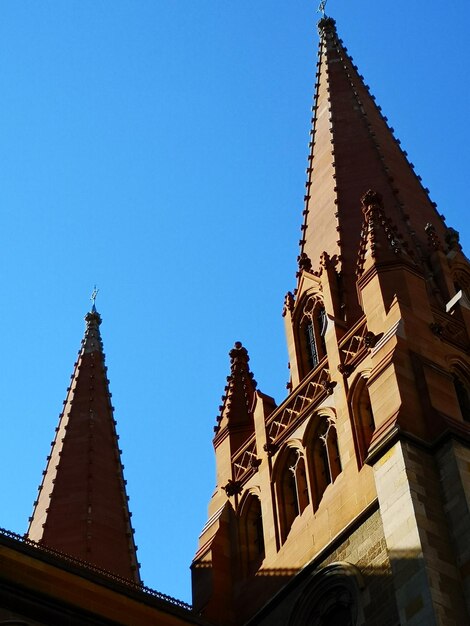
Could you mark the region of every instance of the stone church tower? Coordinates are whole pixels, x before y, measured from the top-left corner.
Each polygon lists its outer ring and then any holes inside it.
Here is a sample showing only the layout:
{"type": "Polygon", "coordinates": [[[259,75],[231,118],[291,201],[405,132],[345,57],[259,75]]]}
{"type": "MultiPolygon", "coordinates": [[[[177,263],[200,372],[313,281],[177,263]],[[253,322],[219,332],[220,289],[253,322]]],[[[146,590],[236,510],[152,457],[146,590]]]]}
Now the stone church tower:
{"type": "Polygon", "coordinates": [[[470,266],[459,245],[458,233],[444,222],[338,36],[334,20],[325,16],[319,23],[320,40],[296,289],[286,296],[284,314],[290,364],[289,395],[279,404],[256,388],[246,348],[237,342],[230,354],[231,367],[215,431],[217,482],[192,568],[195,609],[214,624],[286,625],[327,625],[470,624],[470,309],[470,266]]]}
{"type": "Polygon", "coordinates": [[[325,17],[319,22],[320,40],[296,287],[285,297],[284,314],[290,365],[288,395],[279,405],[256,387],[246,348],[237,341],[230,353],[230,370],[213,438],[218,479],[193,563],[193,607],[143,586],[140,578],[100,333],[101,318],[94,307],[86,317],[86,330],[59,421],[26,538],[0,529],[0,623],[21,626],[370,626],[463,626],[470,623],[470,266],[460,247],[458,233],[446,226],[340,40],[333,19],[325,17]]]}

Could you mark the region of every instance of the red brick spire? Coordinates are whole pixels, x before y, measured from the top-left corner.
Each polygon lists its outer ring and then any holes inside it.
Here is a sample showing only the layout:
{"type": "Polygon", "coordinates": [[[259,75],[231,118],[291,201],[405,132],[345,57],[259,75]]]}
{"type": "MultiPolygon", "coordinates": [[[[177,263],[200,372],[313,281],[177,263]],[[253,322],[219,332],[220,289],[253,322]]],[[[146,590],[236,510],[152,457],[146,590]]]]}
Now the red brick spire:
{"type": "Polygon", "coordinates": [[[394,135],[360,75],[337,35],[335,21],[324,17],[319,23],[320,39],[316,89],[313,111],[310,151],[307,173],[304,219],[299,260],[305,265],[306,259],[314,272],[319,269],[322,253],[326,252],[333,261],[337,261],[336,268],[341,275],[342,307],[345,319],[352,324],[361,313],[357,298],[355,273],[363,219],[361,199],[370,188],[380,194],[387,215],[400,232],[404,240],[419,261],[428,245],[425,229],[428,222],[433,224],[439,238],[445,240],[445,227],[434,206],[394,135]]]}
{"type": "Polygon", "coordinates": [[[86,316],[86,331],[52,446],[27,535],[31,539],[136,582],[140,581],[134,541],[118,444],[100,332],[101,317],[94,307],[86,316]]]}

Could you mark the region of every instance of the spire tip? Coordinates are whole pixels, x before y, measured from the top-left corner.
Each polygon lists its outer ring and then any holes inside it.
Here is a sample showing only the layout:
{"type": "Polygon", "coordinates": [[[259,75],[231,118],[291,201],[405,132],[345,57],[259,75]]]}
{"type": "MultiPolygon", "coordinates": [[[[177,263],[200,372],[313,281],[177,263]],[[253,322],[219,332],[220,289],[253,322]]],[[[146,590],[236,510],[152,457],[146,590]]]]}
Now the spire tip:
{"type": "Polygon", "coordinates": [[[318,24],[318,29],[320,34],[336,34],[336,22],[333,18],[323,15],[318,24]]]}
{"type": "Polygon", "coordinates": [[[328,0],[321,0],[321,1],[318,8],[318,12],[322,14],[322,18],[324,18],[326,17],[325,8],[328,0]]]}
{"type": "Polygon", "coordinates": [[[96,299],[99,292],[99,288],[98,290],[95,283],[95,285],[90,298],[93,304],[92,305],[91,313],[96,313],[96,299]]]}

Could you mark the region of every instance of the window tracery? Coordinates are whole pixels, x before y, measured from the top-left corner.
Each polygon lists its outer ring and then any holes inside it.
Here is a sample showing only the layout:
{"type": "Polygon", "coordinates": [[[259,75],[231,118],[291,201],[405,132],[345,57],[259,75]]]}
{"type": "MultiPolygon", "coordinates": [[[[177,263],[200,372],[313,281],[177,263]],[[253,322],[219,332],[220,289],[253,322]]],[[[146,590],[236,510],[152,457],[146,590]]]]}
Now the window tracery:
{"type": "Polygon", "coordinates": [[[261,505],[259,497],[251,493],[246,498],[241,508],[240,523],[241,554],[248,574],[257,570],[264,559],[265,555],[265,548],[263,524],[261,505]]]}
{"type": "Polygon", "coordinates": [[[297,458],[292,466],[288,466],[293,478],[293,484],[295,489],[296,507],[299,512],[296,514],[301,514],[308,504],[309,502],[308,490],[305,465],[305,460],[300,450],[296,449],[297,458]]]}
{"type": "Polygon", "coordinates": [[[309,497],[305,461],[302,451],[298,448],[292,447],[288,447],[285,453],[285,457],[282,466],[277,483],[278,504],[280,519],[281,541],[285,540],[296,517],[302,514],[309,502],[309,497]]]}
{"type": "Polygon", "coordinates": [[[366,378],[361,376],[353,387],[351,409],[354,434],[359,467],[362,467],[367,457],[368,451],[376,426],[366,378]]]}
{"type": "Polygon", "coordinates": [[[302,366],[302,375],[304,376],[310,371],[315,368],[326,354],[326,350],[325,337],[327,325],[327,318],[321,295],[317,293],[307,298],[304,303],[301,310],[299,322],[299,342],[300,362],[302,366]]]}
{"type": "Polygon", "coordinates": [[[315,508],[317,508],[328,485],[333,483],[342,470],[339,449],[335,424],[333,416],[322,416],[319,424],[314,433],[311,444],[311,463],[313,471],[312,483],[313,489],[312,497],[315,508]]]}
{"type": "Polygon", "coordinates": [[[365,623],[361,598],[361,590],[365,586],[360,572],[355,566],[346,562],[338,562],[324,567],[314,573],[301,594],[298,601],[293,610],[287,626],[298,626],[306,624],[313,626],[354,626],[365,623]]]}

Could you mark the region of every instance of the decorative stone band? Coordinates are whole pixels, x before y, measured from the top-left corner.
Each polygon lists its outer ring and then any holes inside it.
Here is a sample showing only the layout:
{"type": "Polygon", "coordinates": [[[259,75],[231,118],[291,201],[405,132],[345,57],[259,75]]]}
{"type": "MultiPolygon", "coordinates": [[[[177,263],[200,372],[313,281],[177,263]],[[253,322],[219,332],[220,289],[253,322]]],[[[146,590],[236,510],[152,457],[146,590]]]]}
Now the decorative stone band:
{"type": "Polygon", "coordinates": [[[328,362],[325,357],[319,364],[290,396],[272,413],[267,422],[267,435],[269,443],[279,445],[288,435],[294,426],[302,418],[306,411],[311,409],[328,395],[332,393],[334,385],[330,378],[330,373],[328,369],[328,362]]]}
{"type": "Polygon", "coordinates": [[[370,349],[372,349],[380,338],[367,329],[366,318],[362,317],[359,321],[342,339],[339,345],[341,358],[341,363],[338,367],[339,371],[345,376],[349,376],[354,370],[360,362],[366,355],[370,349]]]}
{"type": "Polygon", "coordinates": [[[232,465],[233,479],[235,482],[244,483],[252,474],[256,472],[261,462],[261,460],[257,458],[256,440],[254,434],[243,447],[232,456],[232,465]]]}

